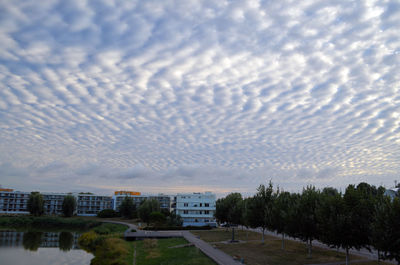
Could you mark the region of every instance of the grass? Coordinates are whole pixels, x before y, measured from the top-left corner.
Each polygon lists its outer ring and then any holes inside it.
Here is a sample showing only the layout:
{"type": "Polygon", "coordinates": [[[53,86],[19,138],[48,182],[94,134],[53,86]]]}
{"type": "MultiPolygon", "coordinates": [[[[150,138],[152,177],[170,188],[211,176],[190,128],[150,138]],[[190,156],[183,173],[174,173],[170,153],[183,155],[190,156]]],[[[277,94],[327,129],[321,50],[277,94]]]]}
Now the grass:
{"type": "Polygon", "coordinates": [[[102,223],[101,225],[94,228],[93,231],[100,235],[113,234],[117,233],[120,234],[124,233],[127,230],[128,226],[120,224],[108,223],[102,223]]]}
{"type": "MultiPolygon", "coordinates": [[[[232,239],[232,233],[231,229],[224,229],[218,228],[220,229],[216,229],[205,231],[191,231],[192,234],[199,236],[203,241],[210,242],[215,242],[228,241],[232,239]]],[[[245,241],[260,240],[261,240],[262,235],[259,233],[239,229],[235,229],[235,240],[245,241]]],[[[277,238],[266,235],[264,235],[265,240],[277,240],[275,239],[277,238]]]]}
{"type": "MultiPolygon", "coordinates": [[[[247,236],[248,240],[246,240],[246,231],[238,230],[235,236],[236,239],[244,241],[239,243],[227,243],[231,238],[231,231],[225,231],[225,229],[217,229],[210,231],[192,231],[190,232],[200,237],[201,239],[207,242],[214,242],[213,245],[226,253],[239,259],[243,258],[246,265],[254,265],[276,264],[285,265],[296,265],[325,263],[332,262],[345,262],[345,254],[333,250],[329,250],[313,246],[312,258],[307,258],[307,249],[305,243],[289,240],[285,240],[285,250],[281,250],[281,238],[270,236],[265,236],[265,244],[261,244],[261,234],[249,231],[247,236]]],[[[367,259],[355,255],[351,255],[349,260],[362,260],[367,259]]],[[[378,262],[371,261],[366,263],[358,263],[360,264],[369,265],[378,264],[378,262]]],[[[381,265],[388,264],[380,262],[381,265]]]]}
{"type": "Polygon", "coordinates": [[[145,265],[157,265],[161,264],[166,265],[215,265],[215,263],[194,246],[189,247],[177,248],[168,248],[170,247],[189,243],[185,239],[181,238],[172,238],[170,239],[156,239],[131,242],[130,243],[136,246],[136,264],[145,265]]]}

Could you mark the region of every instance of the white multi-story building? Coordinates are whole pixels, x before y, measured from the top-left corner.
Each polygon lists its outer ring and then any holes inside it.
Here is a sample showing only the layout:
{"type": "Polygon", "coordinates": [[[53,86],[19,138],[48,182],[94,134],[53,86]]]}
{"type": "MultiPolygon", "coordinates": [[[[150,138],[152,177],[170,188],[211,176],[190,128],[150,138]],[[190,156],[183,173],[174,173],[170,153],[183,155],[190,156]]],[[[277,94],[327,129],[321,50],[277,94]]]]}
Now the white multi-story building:
{"type": "Polygon", "coordinates": [[[181,194],[177,194],[176,199],[176,204],[175,206],[176,210],[176,214],[181,216],[183,220],[183,226],[205,226],[207,225],[212,226],[216,226],[216,221],[214,216],[216,208],[216,195],[210,192],[206,192],[204,193],[195,193],[181,194]]]}

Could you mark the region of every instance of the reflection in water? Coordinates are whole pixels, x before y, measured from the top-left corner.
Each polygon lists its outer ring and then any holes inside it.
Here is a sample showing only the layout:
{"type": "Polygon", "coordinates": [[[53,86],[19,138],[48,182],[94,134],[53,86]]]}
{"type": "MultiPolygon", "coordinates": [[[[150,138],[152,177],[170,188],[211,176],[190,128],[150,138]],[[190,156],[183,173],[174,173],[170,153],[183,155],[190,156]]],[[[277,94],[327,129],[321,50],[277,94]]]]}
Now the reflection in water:
{"type": "Polygon", "coordinates": [[[72,249],[73,244],[74,242],[74,238],[72,234],[73,233],[67,232],[61,232],[59,236],[59,249],[66,252],[72,249]]]}
{"type": "Polygon", "coordinates": [[[94,255],[78,248],[77,241],[80,235],[79,233],[63,232],[32,232],[0,231],[0,265],[13,265],[20,264],[39,265],[47,264],[58,265],[78,265],[89,264],[94,255]]]}
{"type": "Polygon", "coordinates": [[[37,251],[41,244],[42,240],[41,240],[43,233],[44,232],[25,232],[23,236],[22,244],[23,244],[24,249],[32,251],[37,251]]]}
{"type": "Polygon", "coordinates": [[[80,234],[76,233],[66,232],[36,232],[30,231],[26,232],[6,231],[0,231],[0,247],[23,246],[26,250],[35,251],[39,248],[57,247],[64,251],[68,251],[72,249],[79,249],[77,242],[78,237],[79,238],[80,234]]]}

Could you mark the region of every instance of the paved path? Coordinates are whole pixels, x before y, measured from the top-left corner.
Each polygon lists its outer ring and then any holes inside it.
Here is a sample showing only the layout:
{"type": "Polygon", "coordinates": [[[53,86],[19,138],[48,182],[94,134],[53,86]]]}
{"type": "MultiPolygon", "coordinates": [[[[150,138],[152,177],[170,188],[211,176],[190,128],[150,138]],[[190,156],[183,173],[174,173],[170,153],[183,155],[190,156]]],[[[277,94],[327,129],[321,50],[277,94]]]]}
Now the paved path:
{"type": "Polygon", "coordinates": [[[192,243],[198,248],[205,254],[216,262],[217,264],[222,265],[236,265],[243,264],[239,262],[234,260],[231,256],[225,253],[224,252],[213,247],[209,244],[202,240],[198,238],[188,231],[182,231],[182,233],[185,239],[191,243],[192,243]]]}
{"type": "Polygon", "coordinates": [[[146,233],[146,232],[150,235],[154,233],[165,234],[170,234],[179,235],[183,237],[190,243],[192,243],[198,248],[206,255],[220,265],[239,265],[243,263],[236,261],[229,255],[220,250],[213,247],[206,242],[198,238],[188,231],[156,231],[158,232],[140,230],[136,225],[119,221],[105,220],[101,222],[116,223],[126,225],[129,227],[125,232],[125,235],[132,234],[131,229],[134,229],[138,231],[138,233],[146,233]]]}

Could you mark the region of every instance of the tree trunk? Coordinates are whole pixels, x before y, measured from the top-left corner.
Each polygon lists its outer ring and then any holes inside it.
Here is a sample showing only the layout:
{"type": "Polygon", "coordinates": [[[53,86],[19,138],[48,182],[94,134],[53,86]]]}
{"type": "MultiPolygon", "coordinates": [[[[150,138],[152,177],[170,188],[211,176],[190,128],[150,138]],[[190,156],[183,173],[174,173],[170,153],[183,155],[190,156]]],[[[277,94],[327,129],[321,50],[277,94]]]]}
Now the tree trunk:
{"type": "Polygon", "coordinates": [[[284,246],[285,248],[284,243],[284,233],[282,233],[282,242],[281,246],[282,250],[284,250],[284,246]]]}
{"type": "Polygon", "coordinates": [[[234,240],[234,228],[232,225],[232,238],[231,242],[234,242],[235,238],[234,240]]]}
{"type": "Polygon", "coordinates": [[[264,240],[264,233],[265,229],[263,226],[262,231],[262,243],[263,245],[265,241],[264,240]]]}
{"type": "Polygon", "coordinates": [[[308,249],[308,258],[310,258],[311,260],[312,256],[312,239],[309,240],[308,249]]]}
{"type": "Polygon", "coordinates": [[[350,248],[346,247],[346,265],[349,265],[349,249],[350,248]]]}

